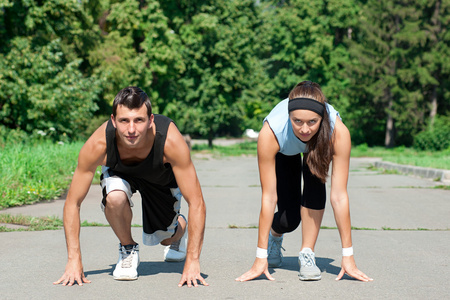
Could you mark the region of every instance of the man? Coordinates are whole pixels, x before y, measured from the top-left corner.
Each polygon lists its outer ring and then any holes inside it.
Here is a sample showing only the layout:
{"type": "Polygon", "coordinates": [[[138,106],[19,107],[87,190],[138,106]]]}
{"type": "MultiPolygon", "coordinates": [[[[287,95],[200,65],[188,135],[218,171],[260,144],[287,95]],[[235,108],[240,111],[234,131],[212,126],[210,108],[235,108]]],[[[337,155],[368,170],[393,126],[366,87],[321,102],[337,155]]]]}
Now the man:
{"type": "Polygon", "coordinates": [[[102,208],[108,221],[119,240],[119,259],[113,274],[115,280],[134,280],[138,278],[139,248],[131,235],[132,207],[131,195],[138,189],[142,197],[143,221],[143,242],[147,245],[165,244],[164,256],[166,261],[185,261],[182,277],[178,285],[198,286],[197,280],[204,285],[208,285],[200,274],[199,258],[203,241],[206,210],[199,182],[190,155],[189,148],[174,123],[168,118],[161,115],[153,115],[149,98],[139,87],[127,87],[120,91],[114,99],[112,118],[96,130],[81,149],[77,165],[64,207],[64,225],[68,255],[68,260],[64,275],[53,284],[73,285],[76,281],[79,285],[91,282],[84,276],[80,246],[80,207],[89,189],[97,167],[102,166],[101,184],[103,191],[102,208]],[[184,217],[179,214],[180,202],[182,195],[189,205],[188,226],[184,217]],[[189,236],[186,255],[185,241],[187,232],[189,236]]]}

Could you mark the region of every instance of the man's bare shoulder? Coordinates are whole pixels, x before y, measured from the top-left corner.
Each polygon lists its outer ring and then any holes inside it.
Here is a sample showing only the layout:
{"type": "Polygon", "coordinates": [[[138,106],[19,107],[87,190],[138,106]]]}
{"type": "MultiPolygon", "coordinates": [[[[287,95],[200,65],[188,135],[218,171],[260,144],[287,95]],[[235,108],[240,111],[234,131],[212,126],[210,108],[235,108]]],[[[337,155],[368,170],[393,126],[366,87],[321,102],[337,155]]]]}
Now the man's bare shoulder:
{"type": "Polygon", "coordinates": [[[190,152],[186,142],[175,124],[171,122],[168,129],[164,149],[164,157],[166,162],[173,163],[175,159],[177,161],[183,160],[190,161],[190,152]]]}
{"type": "Polygon", "coordinates": [[[101,165],[106,163],[106,131],[107,121],[101,125],[89,138],[83,146],[80,152],[79,157],[79,162],[87,163],[89,165],[95,164],[96,166],[101,165]]]}

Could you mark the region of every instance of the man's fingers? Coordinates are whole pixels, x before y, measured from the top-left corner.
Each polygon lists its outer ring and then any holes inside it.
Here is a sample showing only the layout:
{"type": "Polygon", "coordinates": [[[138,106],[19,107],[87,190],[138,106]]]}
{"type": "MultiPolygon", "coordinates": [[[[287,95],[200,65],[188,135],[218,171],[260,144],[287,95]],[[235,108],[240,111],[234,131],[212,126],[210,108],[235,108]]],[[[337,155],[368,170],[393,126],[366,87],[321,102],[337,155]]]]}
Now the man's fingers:
{"type": "Polygon", "coordinates": [[[199,276],[199,279],[202,284],[202,285],[206,286],[210,286],[209,285],[206,281],[202,276],[199,276]]]}
{"type": "Polygon", "coordinates": [[[81,280],[82,278],[82,282],[85,283],[91,283],[91,281],[84,276],[84,275],[83,273],[81,280]]]}
{"type": "Polygon", "coordinates": [[[178,287],[182,287],[186,282],[186,285],[189,287],[193,287],[191,286],[197,287],[199,286],[198,282],[199,280],[201,284],[205,286],[207,286],[209,285],[202,276],[200,276],[200,275],[196,277],[191,279],[186,279],[182,278],[178,285],[178,287]]]}
{"type": "Polygon", "coordinates": [[[82,283],[91,283],[91,281],[86,278],[83,273],[83,275],[79,277],[62,276],[59,280],[58,280],[52,283],[56,285],[61,284],[64,286],[71,286],[75,284],[76,283],[81,286],[84,284],[82,283]]]}
{"type": "Polygon", "coordinates": [[[58,285],[59,284],[64,280],[62,276],[60,279],[52,283],[55,285],[58,285]]]}

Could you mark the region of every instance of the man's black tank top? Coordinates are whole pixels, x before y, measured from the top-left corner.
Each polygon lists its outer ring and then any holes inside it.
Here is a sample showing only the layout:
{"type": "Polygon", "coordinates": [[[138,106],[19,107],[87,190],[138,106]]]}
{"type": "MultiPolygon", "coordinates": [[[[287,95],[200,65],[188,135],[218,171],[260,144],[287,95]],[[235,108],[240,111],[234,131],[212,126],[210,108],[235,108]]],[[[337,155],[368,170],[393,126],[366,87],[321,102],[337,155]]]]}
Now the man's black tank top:
{"type": "Polygon", "coordinates": [[[120,158],[117,146],[116,135],[116,130],[110,119],[106,128],[107,158],[106,166],[108,167],[118,175],[128,181],[134,181],[133,179],[143,180],[154,185],[171,188],[176,188],[177,186],[176,180],[170,164],[163,164],[164,149],[168,128],[171,122],[173,122],[170,118],[160,115],[154,114],[154,124],[156,127],[156,133],[153,146],[147,158],[141,162],[134,165],[127,165],[123,164],[120,158]]]}

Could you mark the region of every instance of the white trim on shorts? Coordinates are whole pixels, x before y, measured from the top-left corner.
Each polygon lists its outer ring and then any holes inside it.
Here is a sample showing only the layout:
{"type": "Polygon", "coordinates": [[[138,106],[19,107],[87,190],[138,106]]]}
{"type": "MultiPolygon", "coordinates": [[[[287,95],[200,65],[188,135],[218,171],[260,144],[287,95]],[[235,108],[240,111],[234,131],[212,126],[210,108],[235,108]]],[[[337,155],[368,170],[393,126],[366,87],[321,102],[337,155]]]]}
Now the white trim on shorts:
{"type": "MultiPolygon", "coordinates": [[[[131,199],[133,193],[130,184],[125,180],[115,175],[114,176],[110,176],[108,172],[109,167],[103,166],[102,167],[102,172],[103,178],[100,184],[102,189],[106,188],[106,194],[107,196],[110,192],[118,190],[125,192],[129,201],[130,205],[130,207],[131,207],[135,206],[131,199]]],[[[101,204],[101,208],[104,213],[105,206],[102,200],[101,204]]]]}
{"type": "Polygon", "coordinates": [[[178,218],[180,215],[181,201],[182,195],[179,188],[171,188],[171,194],[178,200],[174,204],[174,212],[178,212],[175,216],[170,226],[168,226],[166,231],[158,230],[151,234],[148,234],[143,231],[142,239],[144,244],[148,246],[152,246],[157,245],[162,241],[166,239],[171,238],[175,233],[175,231],[178,225],[178,218]]]}

